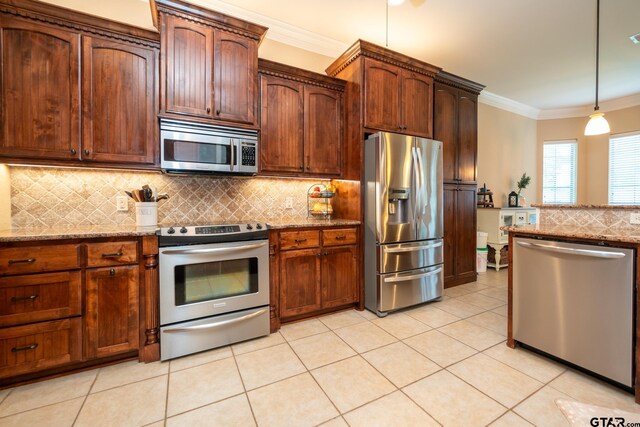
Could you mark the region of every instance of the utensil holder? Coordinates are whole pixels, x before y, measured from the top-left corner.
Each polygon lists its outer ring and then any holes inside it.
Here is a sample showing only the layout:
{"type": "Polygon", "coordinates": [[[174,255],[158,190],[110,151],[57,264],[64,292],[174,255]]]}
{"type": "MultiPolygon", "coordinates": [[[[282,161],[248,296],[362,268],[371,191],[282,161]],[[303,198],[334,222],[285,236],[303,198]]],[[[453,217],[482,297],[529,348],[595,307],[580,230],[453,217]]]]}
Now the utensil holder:
{"type": "Polygon", "coordinates": [[[135,202],[136,216],[136,226],[157,226],[157,202],[135,202]]]}

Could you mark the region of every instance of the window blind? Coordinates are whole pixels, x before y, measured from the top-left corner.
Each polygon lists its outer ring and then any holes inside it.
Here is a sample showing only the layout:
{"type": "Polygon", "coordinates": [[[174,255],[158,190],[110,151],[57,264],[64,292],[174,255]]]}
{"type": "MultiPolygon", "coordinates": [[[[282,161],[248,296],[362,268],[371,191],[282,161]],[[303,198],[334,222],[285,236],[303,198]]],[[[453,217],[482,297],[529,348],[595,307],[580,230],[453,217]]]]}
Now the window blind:
{"type": "Polygon", "coordinates": [[[640,204],[640,132],[635,132],[616,135],[611,136],[609,142],[609,182],[608,191],[609,195],[608,200],[609,204],[640,204]]]}
{"type": "Polygon", "coordinates": [[[558,141],[545,141],[543,147],[543,204],[572,204],[576,203],[577,185],[576,181],[577,167],[577,140],[562,140],[558,141]]]}

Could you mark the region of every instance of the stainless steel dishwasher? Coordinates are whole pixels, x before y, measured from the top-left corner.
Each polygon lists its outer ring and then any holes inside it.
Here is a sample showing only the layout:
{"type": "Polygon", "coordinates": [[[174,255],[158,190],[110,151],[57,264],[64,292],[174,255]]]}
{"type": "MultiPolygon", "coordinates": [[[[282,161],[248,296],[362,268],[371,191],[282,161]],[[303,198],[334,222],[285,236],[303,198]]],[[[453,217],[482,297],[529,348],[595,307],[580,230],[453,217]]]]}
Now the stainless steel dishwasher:
{"type": "Polygon", "coordinates": [[[633,314],[635,253],[634,249],[526,238],[513,238],[513,338],[517,341],[581,367],[628,387],[633,387],[633,314]]]}

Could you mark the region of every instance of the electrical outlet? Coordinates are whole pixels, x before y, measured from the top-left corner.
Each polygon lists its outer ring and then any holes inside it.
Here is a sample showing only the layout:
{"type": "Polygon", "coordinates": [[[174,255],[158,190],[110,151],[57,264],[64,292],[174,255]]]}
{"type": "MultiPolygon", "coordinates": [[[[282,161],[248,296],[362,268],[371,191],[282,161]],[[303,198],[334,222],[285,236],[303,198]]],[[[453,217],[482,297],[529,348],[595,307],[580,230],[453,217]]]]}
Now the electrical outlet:
{"type": "Polygon", "coordinates": [[[291,197],[287,197],[285,200],[285,209],[293,209],[293,199],[291,197]]]}
{"type": "Polygon", "coordinates": [[[116,199],[116,210],[119,211],[128,211],[128,197],[126,196],[117,196],[116,199]]]}
{"type": "Polygon", "coordinates": [[[630,216],[630,222],[631,224],[640,225],[640,213],[631,213],[630,216]]]}

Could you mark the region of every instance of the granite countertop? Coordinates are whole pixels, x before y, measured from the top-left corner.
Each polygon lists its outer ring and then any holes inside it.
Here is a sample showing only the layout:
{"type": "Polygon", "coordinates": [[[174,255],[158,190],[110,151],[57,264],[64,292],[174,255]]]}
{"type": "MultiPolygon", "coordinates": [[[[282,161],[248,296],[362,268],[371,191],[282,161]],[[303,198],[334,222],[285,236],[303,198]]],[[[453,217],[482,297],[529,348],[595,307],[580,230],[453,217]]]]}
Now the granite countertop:
{"type": "Polygon", "coordinates": [[[640,227],[618,228],[587,226],[553,225],[538,224],[534,225],[530,225],[501,227],[501,229],[511,232],[526,233],[526,234],[547,236],[599,240],[613,242],[617,242],[640,243],[640,227]]]}
{"type": "Polygon", "coordinates": [[[134,237],[151,235],[155,235],[157,227],[153,226],[149,227],[138,227],[134,225],[98,225],[94,226],[72,226],[44,227],[40,228],[32,227],[0,230],[0,242],[36,241],[43,240],[71,239],[82,238],[119,237],[134,237]]]}
{"type": "Polygon", "coordinates": [[[535,208],[550,209],[613,209],[636,210],[640,210],[640,205],[621,205],[599,204],[533,204],[530,206],[535,208]]]}
{"type": "Polygon", "coordinates": [[[279,229],[294,228],[309,227],[332,226],[353,226],[362,224],[359,220],[336,219],[329,220],[309,218],[309,219],[278,221],[267,221],[267,223],[271,229],[279,229]]]}

